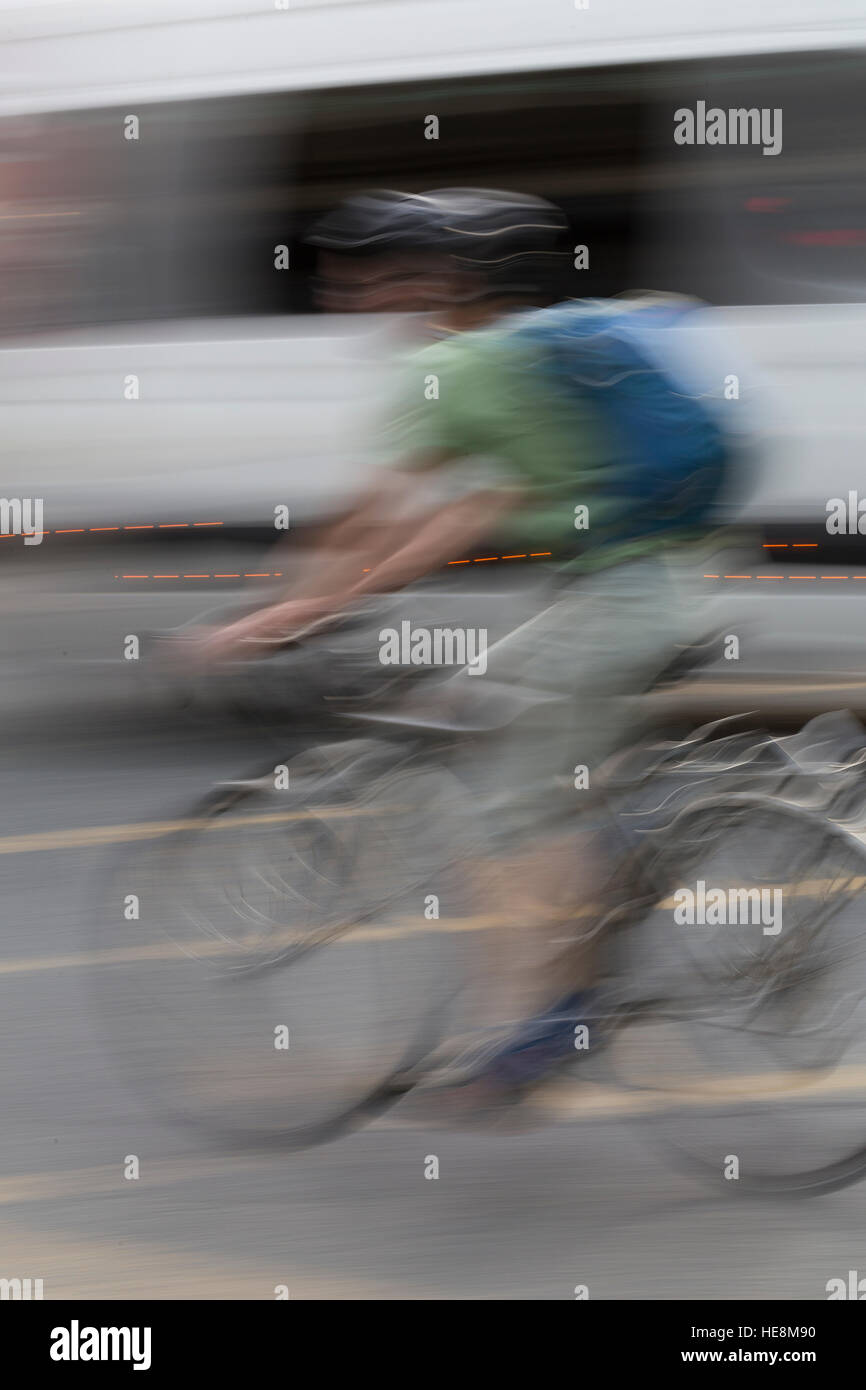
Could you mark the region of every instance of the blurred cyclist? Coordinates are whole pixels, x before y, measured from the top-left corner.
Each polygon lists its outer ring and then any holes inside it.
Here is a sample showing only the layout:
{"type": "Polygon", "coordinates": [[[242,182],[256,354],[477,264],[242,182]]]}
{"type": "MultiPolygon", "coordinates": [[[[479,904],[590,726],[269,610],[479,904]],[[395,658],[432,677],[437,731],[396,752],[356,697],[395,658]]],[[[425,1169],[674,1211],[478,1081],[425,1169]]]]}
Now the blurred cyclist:
{"type": "Polygon", "coordinates": [[[535,515],[573,497],[577,472],[602,465],[603,454],[593,413],[524,381],[515,399],[513,377],[521,356],[489,335],[474,334],[519,308],[546,302],[552,263],[563,260],[564,215],[542,200],[488,190],[445,190],[429,194],[371,193],[348,200],[316,226],[308,239],[320,249],[316,284],[319,303],[330,311],[397,312],[408,316],[407,341],[428,351],[408,358],[405,385],[396,398],[380,443],[390,465],[325,539],[319,553],[331,559],[325,571],[310,565],[282,600],[212,636],[206,648],[211,656],[257,656],[270,643],[278,645],[305,624],[344,608],[351,576],[351,598],[391,590],[434,569],[437,558],[449,559],[477,539],[495,537],[497,516],[514,510],[527,468],[537,468],[531,508],[522,500],[520,533],[540,551],[553,518],[558,541],[573,538],[573,507],[560,506],[555,518],[535,515]],[[480,436],[470,455],[449,422],[462,417],[471,398],[470,415],[481,417],[480,436]],[[424,399],[424,378],[441,367],[439,399],[432,404],[424,399]],[[521,453],[519,467],[493,466],[504,449],[521,453]],[[431,510],[431,490],[443,501],[441,513],[431,510]],[[477,487],[478,476],[490,477],[490,488],[477,487]],[[416,525],[405,517],[415,500],[416,525]],[[469,457],[477,464],[471,477],[465,465],[469,457]],[[375,567],[389,559],[388,576],[375,567]]]}
{"type": "MultiPolygon", "coordinates": [[[[546,302],[550,268],[559,261],[566,222],[560,211],[540,199],[491,190],[445,189],[421,195],[373,194],[350,200],[316,228],[322,304],[327,308],[411,312],[422,344],[404,366],[405,383],[385,435],[392,464],[326,540],[323,560],[311,566],[285,598],[211,636],[206,647],[211,658],[255,656],[370,595],[391,592],[437,570],[477,542],[506,555],[548,553],[552,560],[532,618],[490,649],[483,682],[459,670],[435,694],[455,724],[479,725],[468,712],[499,689],[520,712],[506,727],[479,744],[467,773],[486,827],[488,891],[515,929],[524,994],[518,1007],[526,1022],[508,1029],[503,1040],[468,1059],[462,1077],[495,1096],[516,1094],[574,1051],[574,1026],[592,1019],[596,942],[583,940],[573,927],[573,946],[550,957],[550,939],[562,941],[576,904],[596,898],[611,870],[602,823],[573,825],[582,791],[609,756],[635,736],[632,701],[669,661],[680,633],[675,594],[665,567],[665,553],[682,538],[676,528],[637,527],[619,544],[605,531],[605,483],[610,451],[603,424],[578,387],[564,391],[540,370],[519,331],[520,310],[546,302]],[[589,506],[593,524],[576,554],[574,517],[578,506],[589,506]]],[[[509,973],[498,944],[497,971],[509,973]]]]}

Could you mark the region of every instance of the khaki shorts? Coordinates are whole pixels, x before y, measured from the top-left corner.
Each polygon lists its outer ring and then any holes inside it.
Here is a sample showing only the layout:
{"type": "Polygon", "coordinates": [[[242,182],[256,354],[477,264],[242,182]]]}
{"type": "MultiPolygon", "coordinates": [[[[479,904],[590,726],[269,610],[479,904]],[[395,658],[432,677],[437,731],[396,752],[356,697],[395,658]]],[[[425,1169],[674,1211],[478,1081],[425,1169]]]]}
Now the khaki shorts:
{"type": "Polygon", "coordinates": [[[634,698],[645,690],[673,657],[683,629],[677,592],[663,559],[650,556],[551,586],[534,616],[488,650],[484,675],[461,669],[445,684],[456,709],[463,693],[473,703],[512,707],[515,715],[503,726],[458,748],[455,767],[470,786],[485,827],[485,841],[493,849],[531,838],[548,826],[579,811],[588,791],[575,785],[576,777],[592,789],[594,776],[604,760],[639,735],[642,719],[634,698]]]}

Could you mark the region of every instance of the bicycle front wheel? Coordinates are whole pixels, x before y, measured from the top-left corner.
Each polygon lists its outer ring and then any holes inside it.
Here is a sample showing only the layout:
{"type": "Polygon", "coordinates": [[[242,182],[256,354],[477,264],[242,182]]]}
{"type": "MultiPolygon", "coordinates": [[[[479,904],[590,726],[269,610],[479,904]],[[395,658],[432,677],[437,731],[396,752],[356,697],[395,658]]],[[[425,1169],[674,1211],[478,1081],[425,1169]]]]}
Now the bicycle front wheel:
{"type": "Polygon", "coordinates": [[[270,778],[257,779],[208,798],[176,833],[122,857],[110,876],[109,909],[95,931],[91,978],[102,1031],[122,1072],[165,1112],[230,1136],[308,1144],[330,1138],[399,1095],[398,1078],[440,1042],[452,999],[459,989],[465,936],[456,929],[465,913],[460,857],[446,854],[428,829],[425,854],[420,830],[436,812],[437,776],[417,770],[358,785],[357,779],[336,779],[308,754],[288,790],[277,790],[270,778]],[[132,902],[137,910],[128,920],[123,905],[132,902]]]}

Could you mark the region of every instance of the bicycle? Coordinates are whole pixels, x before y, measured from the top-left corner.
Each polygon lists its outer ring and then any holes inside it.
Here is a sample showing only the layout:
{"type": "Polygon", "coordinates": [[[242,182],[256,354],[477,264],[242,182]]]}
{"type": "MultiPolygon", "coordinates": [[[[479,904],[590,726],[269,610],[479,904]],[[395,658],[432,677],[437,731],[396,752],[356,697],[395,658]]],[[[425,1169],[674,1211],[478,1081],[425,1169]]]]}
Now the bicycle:
{"type": "MultiPolygon", "coordinates": [[[[229,1137],[303,1147],[333,1138],[381,1114],[418,1085],[439,1045],[459,1020],[469,937],[497,925],[473,913],[470,868],[478,843],[471,798],[454,769],[455,741],[481,730],[405,721],[405,715],[374,715],[361,696],[353,730],[274,767],[218,788],[194,806],[180,827],[114,869],[112,903],[135,894],[141,914],[127,922],[117,911],[96,926],[93,959],[96,1004],[121,1068],[167,1112],[229,1137]]],[[[866,732],[848,716],[814,719],[793,739],[710,723],[685,738],[653,738],[613,760],[601,792],[610,826],[621,842],[614,894],[575,929],[605,932],[601,995],[607,1002],[606,1043],[592,1059],[682,1158],[733,1190],[810,1195],[830,1191],[866,1176],[866,1150],[858,1119],[863,1068],[839,1068],[855,1036],[862,997],[863,922],[866,732]],[[784,893],[785,925],[779,934],[718,925],[684,932],[671,913],[671,892],[696,881],[778,887],[784,893]],[[790,1112],[804,1098],[827,1114],[837,1104],[845,1122],[804,1139],[790,1112]],[[734,1155],[741,1166],[737,1184],[724,1182],[725,1161],[734,1155]],[[756,1127],[750,1118],[762,1098],[773,1108],[756,1127]]]]}

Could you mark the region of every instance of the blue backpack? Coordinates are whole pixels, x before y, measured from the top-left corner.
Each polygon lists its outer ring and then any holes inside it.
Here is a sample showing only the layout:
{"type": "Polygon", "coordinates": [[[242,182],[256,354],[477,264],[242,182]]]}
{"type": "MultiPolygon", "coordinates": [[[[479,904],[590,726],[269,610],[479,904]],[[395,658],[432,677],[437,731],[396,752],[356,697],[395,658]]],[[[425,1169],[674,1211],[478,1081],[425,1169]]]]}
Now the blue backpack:
{"type": "Polygon", "coordinates": [[[619,541],[669,530],[707,526],[728,473],[732,447],[720,423],[706,404],[707,394],[682,366],[691,349],[680,342],[673,352],[678,326],[698,307],[689,301],[644,301],[631,308],[625,301],[581,300],[526,314],[514,330],[523,341],[531,340],[542,349],[537,365],[562,391],[580,391],[594,405],[602,421],[611,456],[600,491],[605,502],[606,538],[619,541]]]}

